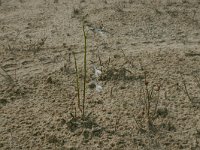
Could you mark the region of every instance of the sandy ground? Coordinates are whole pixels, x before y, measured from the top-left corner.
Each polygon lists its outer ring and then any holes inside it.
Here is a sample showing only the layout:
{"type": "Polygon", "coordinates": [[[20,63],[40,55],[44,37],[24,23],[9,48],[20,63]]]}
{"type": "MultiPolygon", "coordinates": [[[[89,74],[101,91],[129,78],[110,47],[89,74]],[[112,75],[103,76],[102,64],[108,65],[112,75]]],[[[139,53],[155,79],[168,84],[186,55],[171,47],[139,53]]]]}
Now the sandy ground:
{"type": "MultiPolygon", "coordinates": [[[[112,150],[175,150],[179,149],[190,150],[200,150],[200,144],[200,44],[200,2],[196,0],[69,0],[28,0],[2,0],[0,8],[0,139],[0,150],[43,150],[47,149],[64,150],[112,150]],[[72,51],[76,54],[77,61],[80,74],[80,80],[83,81],[84,38],[82,28],[84,22],[87,38],[87,71],[86,106],[85,110],[88,117],[84,120],[74,116],[77,100],[76,76],[72,51]],[[103,88],[100,93],[88,86],[94,78],[93,65],[103,72],[98,79],[98,83],[103,88]],[[149,118],[146,107],[148,98],[150,103],[149,108],[149,118]]],[[[80,81],[81,90],[81,101],[83,83],[80,81]]],[[[78,117],[80,112],[76,108],[78,117]]]]}

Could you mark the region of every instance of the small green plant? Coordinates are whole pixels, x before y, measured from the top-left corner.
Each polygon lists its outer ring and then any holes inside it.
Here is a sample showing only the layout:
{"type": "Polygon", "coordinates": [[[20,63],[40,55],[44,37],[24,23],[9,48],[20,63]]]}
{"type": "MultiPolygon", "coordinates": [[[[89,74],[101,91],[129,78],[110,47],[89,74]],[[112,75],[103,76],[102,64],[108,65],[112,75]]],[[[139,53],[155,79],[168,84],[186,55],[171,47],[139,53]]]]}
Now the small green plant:
{"type": "Polygon", "coordinates": [[[142,120],[137,120],[137,118],[138,117],[134,116],[134,119],[136,123],[138,128],[141,132],[146,131],[156,131],[155,124],[154,126],[154,121],[158,116],[158,105],[160,98],[160,89],[162,84],[160,82],[156,83],[153,81],[154,79],[150,82],[148,79],[147,74],[149,73],[142,68],[144,75],[144,81],[141,81],[140,99],[141,100],[144,107],[143,106],[142,110],[139,115],[142,120]]]}
{"type": "MultiPolygon", "coordinates": [[[[77,108],[81,111],[82,115],[81,113],[81,118],[84,119],[85,117],[85,109],[86,93],[86,86],[87,70],[87,38],[84,25],[83,26],[84,42],[84,68],[83,66],[84,70],[84,74],[83,87],[83,93],[82,106],[81,103],[80,89],[79,78],[79,74],[78,69],[77,62],[76,58],[75,53],[73,53],[75,65],[76,75],[76,82],[77,100],[78,98],[77,102],[77,106],[74,107],[79,107],[77,108]]],[[[75,109],[76,111],[76,108],[75,109]]],[[[75,116],[76,118],[76,115],[75,116]]]]}
{"type": "Polygon", "coordinates": [[[160,87],[160,83],[156,85],[149,86],[149,81],[147,79],[147,72],[144,72],[144,80],[145,78],[144,83],[145,87],[144,96],[145,102],[144,100],[145,104],[145,114],[147,118],[147,126],[149,130],[153,124],[153,120],[156,114],[157,110],[158,103],[159,99],[160,87]],[[152,104],[155,103],[154,110],[152,104]]]}
{"type": "MultiPolygon", "coordinates": [[[[84,26],[83,25],[84,43],[84,54],[83,73],[83,81],[81,82],[79,79],[80,76],[79,73],[77,61],[75,53],[73,53],[75,67],[76,77],[76,85],[77,99],[73,104],[75,104],[74,111],[74,113],[70,113],[72,117],[68,122],[67,125],[70,131],[74,132],[76,129],[81,128],[87,129],[91,129],[99,127],[96,122],[94,118],[91,117],[92,112],[90,112],[86,114],[86,106],[85,108],[86,100],[86,88],[87,70],[87,38],[84,26]],[[82,88],[81,84],[79,84],[83,82],[83,86],[82,88]],[[81,95],[81,92],[83,92],[83,95],[81,95]]],[[[91,82],[94,82],[94,87],[96,87],[96,91],[99,92],[101,92],[102,88],[98,83],[98,77],[100,76],[101,72],[100,70],[96,69],[96,67],[94,67],[94,81],[91,82]]],[[[84,132],[83,133],[84,135],[84,132]]]]}
{"type": "MultiPolygon", "coordinates": [[[[84,69],[83,76],[83,93],[82,102],[81,99],[81,90],[79,78],[79,73],[78,68],[77,61],[75,53],[73,53],[75,67],[76,75],[76,86],[77,98],[77,102],[75,104],[75,114],[77,114],[76,112],[77,108],[81,113],[81,117],[82,119],[86,118],[85,108],[86,96],[86,87],[87,71],[87,36],[85,31],[85,27],[83,26],[84,43],[84,56],[83,71],[84,69]]],[[[92,82],[91,83],[96,89],[97,92],[101,92],[102,90],[102,86],[98,84],[98,78],[100,77],[101,73],[101,71],[97,69],[95,65],[93,64],[94,73],[94,77],[92,82]]],[[[77,115],[73,116],[76,117],[76,116],[77,115]]]]}
{"type": "Polygon", "coordinates": [[[76,85],[77,91],[78,103],[78,107],[81,111],[80,102],[80,90],[79,79],[79,75],[78,70],[77,63],[75,55],[75,53],[73,53],[73,55],[75,63],[76,77],[76,85]]]}
{"type": "MultiPolygon", "coordinates": [[[[67,125],[70,131],[73,132],[80,128],[82,128],[84,129],[82,133],[87,142],[88,138],[88,135],[85,135],[85,131],[87,130],[91,130],[95,128],[98,128],[98,134],[101,134],[102,130],[101,126],[99,131],[99,127],[94,118],[91,117],[91,112],[87,114],[86,113],[86,109],[85,105],[86,101],[86,88],[87,70],[87,38],[84,26],[83,25],[84,43],[84,52],[83,75],[83,86],[81,89],[81,85],[79,79],[80,75],[78,69],[77,61],[76,56],[74,52],[72,53],[74,58],[75,69],[76,75],[76,85],[77,99],[74,104],[75,104],[74,113],[70,113],[72,117],[67,123],[67,125]],[[81,92],[83,91],[83,96],[81,96],[81,92]],[[77,110],[79,111],[77,114],[77,110]]],[[[94,84],[96,88],[96,91],[99,92],[103,89],[102,88],[101,86],[97,84],[99,75],[101,74],[101,71],[95,68],[94,66],[94,73],[95,79],[94,84]]],[[[94,131],[91,131],[92,135],[93,134],[92,132],[94,131]]]]}

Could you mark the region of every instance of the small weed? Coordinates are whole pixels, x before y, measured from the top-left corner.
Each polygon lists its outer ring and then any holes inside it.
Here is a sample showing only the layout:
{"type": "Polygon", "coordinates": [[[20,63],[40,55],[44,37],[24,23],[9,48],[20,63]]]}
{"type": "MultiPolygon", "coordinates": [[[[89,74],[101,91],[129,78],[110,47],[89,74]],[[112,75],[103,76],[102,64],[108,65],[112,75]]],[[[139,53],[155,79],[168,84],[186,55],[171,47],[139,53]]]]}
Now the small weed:
{"type": "Polygon", "coordinates": [[[138,119],[136,115],[135,114],[134,119],[137,125],[138,130],[143,133],[144,132],[148,131],[153,131],[153,132],[157,131],[156,127],[154,124],[154,120],[159,116],[166,117],[168,113],[168,110],[166,109],[158,109],[158,105],[160,97],[160,92],[161,84],[160,82],[156,84],[152,82],[149,81],[147,77],[147,73],[144,69],[144,79],[141,83],[140,97],[140,101],[142,101],[142,111],[140,112],[138,117],[142,119],[138,119]]]}
{"type": "Polygon", "coordinates": [[[74,52],[73,54],[75,63],[76,77],[76,86],[77,90],[78,104],[78,108],[82,111],[80,104],[80,89],[79,80],[79,76],[77,64],[76,58],[74,52]]]}
{"type": "MultiPolygon", "coordinates": [[[[86,94],[86,87],[87,71],[87,38],[85,30],[85,28],[83,25],[84,42],[84,52],[83,75],[83,93],[82,102],[81,99],[81,89],[79,79],[80,75],[78,70],[77,61],[75,53],[73,53],[75,67],[76,73],[76,84],[77,98],[77,102],[75,108],[75,113],[77,109],[78,110],[81,112],[81,117],[79,116],[80,118],[84,119],[86,114],[85,115],[85,110],[86,94]]],[[[89,85],[90,88],[94,87],[92,86],[96,87],[96,91],[99,92],[103,91],[102,90],[102,88],[98,83],[98,79],[101,73],[101,71],[96,68],[94,64],[94,81],[90,82],[93,83],[89,85]]]]}
{"type": "MultiPolygon", "coordinates": [[[[85,117],[85,109],[86,93],[86,86],[87,70],[87,39],[84,25],[83,27],[84,41],[84,67],[83,65],[84,72],[83,79],[84,77],[83,81],[84,85],[83,86],[83,96],[82,103],[81,105],[80,91],[81,87],[80,89],[79,78],[79,74],[78,69],[77,62],[76,58],[75,53],[73,53],[75,65],[76,75],[76,82],[77,96],[78,100],[77,101],[77,106],[75,106],[75,115],[76,113],[76,109],[77,111],[76,107],[78,107],[78,110],[82,111],[81,112],[81,116],[80,118],[84,119],[85,117]]],[[[76,118],[76,115],[75,116],[76,118]]]]}
{"type": "MultiPolygon", "coordinates": [[[[83,87],[81,88],[79,79],[80,77],[80,73],[78,69],[77,58],[76,60],[76,55],[73,51],[72,55],[73,54],[75,68],[76,74],[76,88],[77,95],[76,93],[77,99],[74,104],[73,106],[74,108],[74,113],[70,113],[72,118],[67,122],[67,125],[69,129],[71,132],[75,132],[77,129],[81,129],[82,131],[81,135],[82,134],[86,143],[88,141],[90,140],[92,136],[100,136],[103,129],[97,125],[97,124],[93,118],[92,120],[91,114],[93,113],[90,113],[86,114],[86,108],[85,104],[87,99],[86,98],[86,93],[87,65],[87,38],[84,26],[83,25],[84,44],[84,54],[83,73],[83,87]],[[83,94],[81,97],[81,92],[83,92],[83,94]]],[[[95,68],[94,66],[94,79],[95,79],[94,83],[94,87],[96,87],[96,91],[100,91],[99,92],[103,89],[102,88],[101,86],[97,84],[98,80],[99,75],[100,77],[101,71],[95,68]]]]}

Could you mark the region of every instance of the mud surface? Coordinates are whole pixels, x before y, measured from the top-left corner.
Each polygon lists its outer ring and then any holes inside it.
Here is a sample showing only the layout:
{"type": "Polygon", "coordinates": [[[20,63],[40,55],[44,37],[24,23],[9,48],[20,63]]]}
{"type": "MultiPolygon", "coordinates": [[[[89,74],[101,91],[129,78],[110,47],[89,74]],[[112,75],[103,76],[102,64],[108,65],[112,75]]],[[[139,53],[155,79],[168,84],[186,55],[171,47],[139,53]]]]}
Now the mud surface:
{"type": "Polygon", "coordinates": [[[87,0],[28,0],[2,0],[0,8],[0,149],[5,150],[43,150],[47,149],[68,150],[112,150],[131,150],[135,149],[142,150],[200,150],[200,143],[200,38],[200,2],[196,0],[87,0]],[[84,72],[83,70],[84,48],[83,23],[87,36],[87,78],[85,111],[86,115],[85,119],[80,119],[81,113],[77,106],[77,96],[75,62],[71,53],[75,53],[78,65],[81,95],[82,101],[84,72]],[[89,84],[95,79],[93,65],[103,73],[98,78],[97,84],[102,86],[102,91],[98,92],[89,84]]]}

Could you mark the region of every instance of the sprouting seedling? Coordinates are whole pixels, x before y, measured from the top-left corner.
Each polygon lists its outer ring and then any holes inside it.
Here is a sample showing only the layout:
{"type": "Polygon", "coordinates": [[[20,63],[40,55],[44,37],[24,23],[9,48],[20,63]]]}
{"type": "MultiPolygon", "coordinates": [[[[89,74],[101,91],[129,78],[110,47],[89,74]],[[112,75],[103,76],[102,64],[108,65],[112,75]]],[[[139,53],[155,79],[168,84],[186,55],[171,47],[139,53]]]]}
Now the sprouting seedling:
{"type": "Polygon", "coordinates": [[[79,79],[79,75],[78,70],[77,63],[75,55],[75,53],[73,53],[75,63],[76,77],[76,83],[77,85],[76,84],[77,88],[78,104],[78,108],[82,111],[80,105],[80,90],[79,79]]]}
{"type": "MultiPolygon", "coordinates": [[[[85,108],[86,92],[86,86],[87,70],[87,39],[84,24],[83,26],[84,42],[84,68],[83,66],[84,70],[84,76],[83,85],[84,83],[83,88],[83,96],[82,105],[81,104],[80,92],[81,92],[80,88],[79,77],[78,68],[76,58],[74,53],[73,53],[75,65],[76,75],[76,86],[77,90],[78,102],[78,107],[80,110],[82,114],[82,119],[86,118],[85,117],[85,108]],[[82,106],[82,108],[80,107],[82,106]]],[[[75,111],[76,113],[76,109],[75,107],[75,111]]]]}
{"type": "Polygon", "coordinates": [[[97,69],[95,65],[93,65],[95,78],[98,78],[101,74],[102,72],[101,71],[97,69]]]}
{"type": "Polygon", "coordinates": [[[84,87],[83,91],[83,95],[82,108],[82,116],[84,119],[85,115],[85,107],[86,93],[86,85],[87,71],[87,38],[85,30],[85,26],[83,24],[83,28],[84,40],[84,86],[82,87],[84,87]]]}

